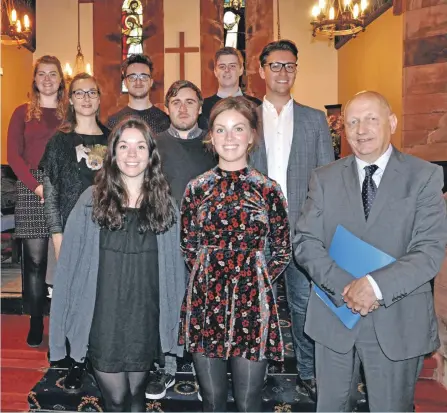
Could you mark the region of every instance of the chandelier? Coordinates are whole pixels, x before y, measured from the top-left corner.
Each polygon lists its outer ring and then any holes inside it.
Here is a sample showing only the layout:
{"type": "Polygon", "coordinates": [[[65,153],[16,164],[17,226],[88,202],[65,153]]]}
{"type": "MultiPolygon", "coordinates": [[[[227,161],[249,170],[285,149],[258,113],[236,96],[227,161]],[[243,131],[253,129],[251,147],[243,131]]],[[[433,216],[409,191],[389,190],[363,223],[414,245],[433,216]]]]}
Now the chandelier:
{"type": "Polygon", "coordinates": [[[76,76],[76,74],[84,72],[92,74],[92,69],[90,63],[85,64],[85,59],[81,49],[80,38],[80,1],[78,1],[78,18],[77,22],[78,34],[77,53],[75,58],[74,71],[68,62],[66,64],[64,68],[64,76],[67,81],[72,81],[73,72],[76,76]]]}
{"type": "Polygon", "coordinates": [[[312,33],[315,38],[318,35],[328,36],[331,40],[336,36],[354,36],[361,31],[365,31],[365,16],[368,5],[367,0],[319,0],[318,5],[313,6],[312,13],[313,18],[311,22],[313,29],[312,33]]]}
{"type": "Polygon", "coordinates": [[[20,47],[22,45],[30,42],[32,32],[30,26],[30,19],[26,13],[23,17],[23,23],[15,8],[12,0],[2,0],[1,3],[2,29],[1,27],[1,44],[8,45],[16,45],[20,47]]]}

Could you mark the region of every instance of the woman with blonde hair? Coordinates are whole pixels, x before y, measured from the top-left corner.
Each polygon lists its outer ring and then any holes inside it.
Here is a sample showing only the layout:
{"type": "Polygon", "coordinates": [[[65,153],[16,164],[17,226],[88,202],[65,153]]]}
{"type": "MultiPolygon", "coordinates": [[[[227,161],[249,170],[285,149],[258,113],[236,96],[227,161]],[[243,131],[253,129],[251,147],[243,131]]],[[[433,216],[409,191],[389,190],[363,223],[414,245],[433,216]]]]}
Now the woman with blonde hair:
{"type": "Polygon", "coordinates": [[[43,334],[43,315],[46,292],[45,279],[46,275],[49,233],[44,214],[43,173],[38,166],[48,141],[52,137],[64,118],[66,93],[62,68],[60,62],[56,57],[46,55],[39,58],[34,64],[32,86],[30,97],[30,101],[17,107],[13,114],[9,125],[7,139],[7,161],[18,178],[17,185],[17,201],[15,209],[15,233],[17,237],[22,239],[23,251],[22,259],[23,265],[23,289],[25,309],[31,316],[27,342],[29,346],[34,347],[41,345],[43,334]]]}

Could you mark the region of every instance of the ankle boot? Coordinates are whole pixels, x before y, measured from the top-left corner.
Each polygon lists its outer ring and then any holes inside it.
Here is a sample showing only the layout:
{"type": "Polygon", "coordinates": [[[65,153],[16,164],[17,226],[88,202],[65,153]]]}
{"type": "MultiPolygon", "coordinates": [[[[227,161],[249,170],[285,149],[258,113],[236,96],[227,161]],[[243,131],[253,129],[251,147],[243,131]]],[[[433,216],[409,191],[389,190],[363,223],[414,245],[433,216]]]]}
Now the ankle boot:
{"type": "Polygon", "coordinates": [[[83,378],[85,373],[85,363],[73,362],[64,381],[63,390],[69,393],[77,393],[81,390],[83,378]]]}
{"type": "Polygon", "coordinates": [[[31,316],[30,321],[30,329],[27,338],[27,344],[31,347],[37,347],[42,343],[44,326],[43,321],[43,317],[41,316],[31,316]]]}

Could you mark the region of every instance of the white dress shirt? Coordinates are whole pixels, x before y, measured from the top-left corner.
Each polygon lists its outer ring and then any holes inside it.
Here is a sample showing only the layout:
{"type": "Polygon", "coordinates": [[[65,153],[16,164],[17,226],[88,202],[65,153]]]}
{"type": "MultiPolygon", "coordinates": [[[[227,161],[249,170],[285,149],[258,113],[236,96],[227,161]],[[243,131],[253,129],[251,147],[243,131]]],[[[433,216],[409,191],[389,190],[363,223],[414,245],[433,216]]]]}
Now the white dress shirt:
{"type": "Polygon", "coordinates": [[[264,139],[266,148],[268,172],[269,177],[275,180],[280,186],[285,197],[287,198],[287,171],[290,152],[292,143],[294,126],[293,105],[292,97],[283,107],[279,115],[273,104],[264,97],[263,106],[263,125],[264,139]]]}
{"type": "MultiPolygon", "coordinates": [[[[379,167],[373,175],[372,178],[377,188],[379,187],[382,177],[389,160],[392,153],[392,145],[390,144],[388,148],[376,161],[370,164],[355,157],[359,177],[360,191],[362,191],[362,187],[364,179],[366,174],[364,169],[365,167],[373,164],[379,167]]],[[[366,276],[371,284],[374,290],[377,299],[381,300],[383,297],[382,293],[375,280],[368,274],[366,276]]]]}

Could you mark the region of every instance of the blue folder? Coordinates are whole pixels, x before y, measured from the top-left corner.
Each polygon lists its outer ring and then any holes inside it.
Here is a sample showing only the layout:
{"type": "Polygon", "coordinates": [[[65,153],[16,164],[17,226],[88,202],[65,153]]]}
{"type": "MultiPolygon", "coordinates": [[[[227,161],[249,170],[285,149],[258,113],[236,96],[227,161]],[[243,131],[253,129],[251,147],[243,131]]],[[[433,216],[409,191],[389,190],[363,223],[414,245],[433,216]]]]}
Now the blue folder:
{"type": "MultiPolygon", "coordinates": [[[[395,261],[393,257],[376,248],[357,237],[342,226],[338,225],[329,250],[329,254],[339,267],[346,271],[356,278],[362,277],[395,261]]],[[[334,313],[348,329],[352,329],[361,317],[360,314],[354,313],[345,304],[340,307],[336,307],[323,290],[314,284],[313,287],[317,295],[334,313]]]]}

